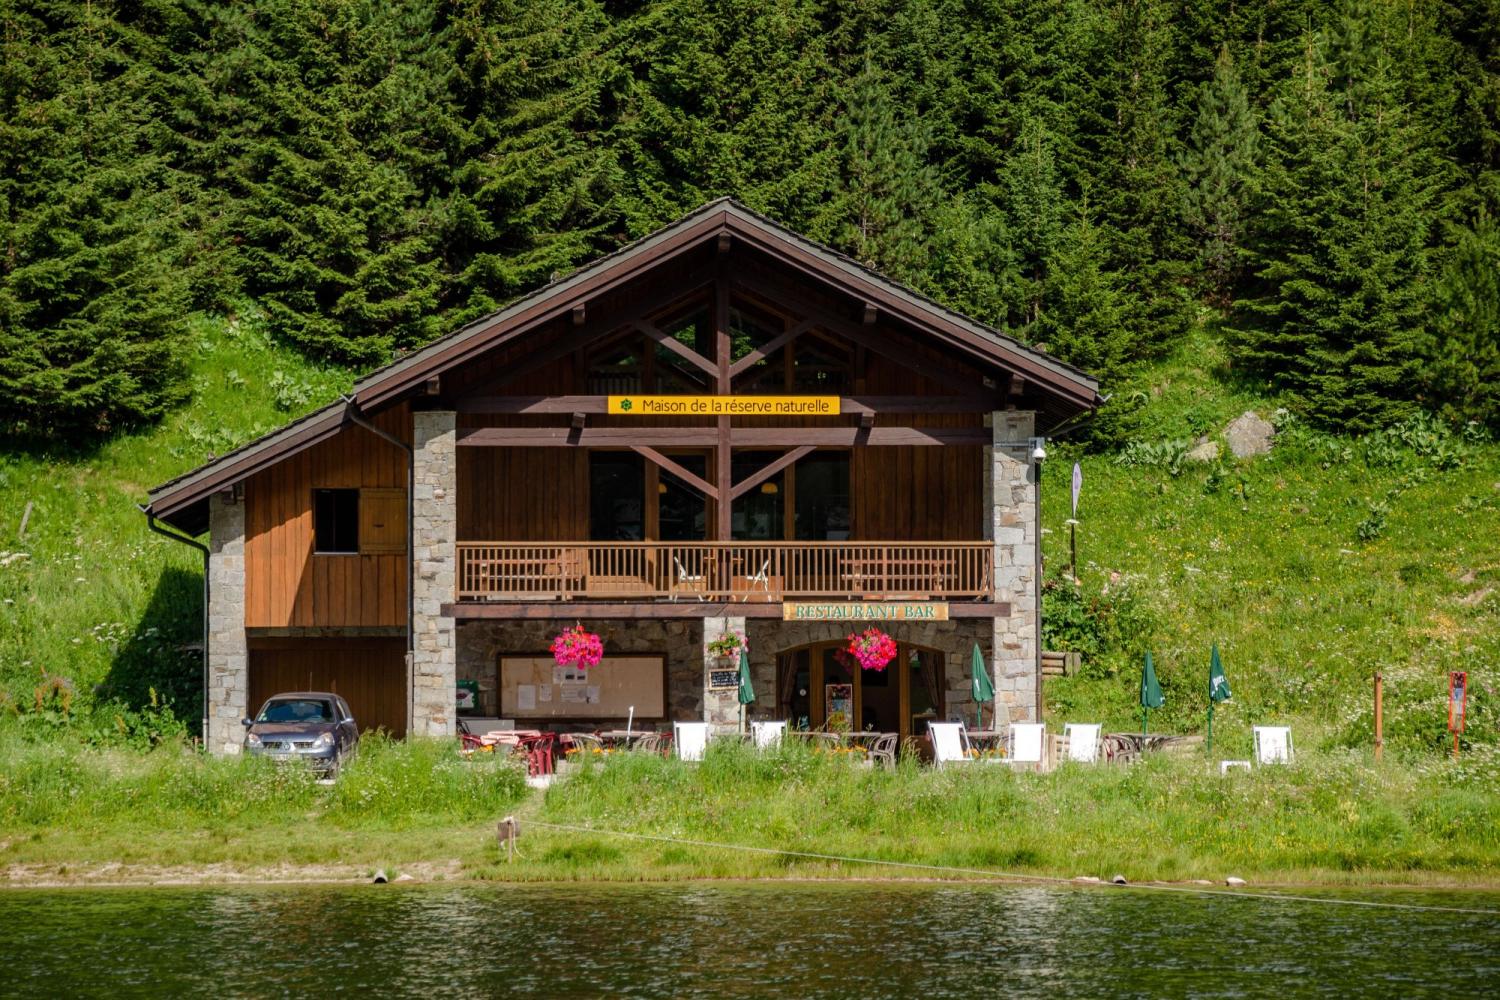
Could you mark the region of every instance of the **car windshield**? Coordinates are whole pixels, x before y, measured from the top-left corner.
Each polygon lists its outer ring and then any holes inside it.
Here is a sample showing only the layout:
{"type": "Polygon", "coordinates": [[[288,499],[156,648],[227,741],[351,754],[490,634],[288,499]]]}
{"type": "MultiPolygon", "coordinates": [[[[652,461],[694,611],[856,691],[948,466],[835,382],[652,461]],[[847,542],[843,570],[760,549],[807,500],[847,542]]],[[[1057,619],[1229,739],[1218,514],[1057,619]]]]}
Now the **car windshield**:
{"type": "Polygon", "coordinates": [[[268,702],[263,708],[256,721],[270,723],[325,723],[333,721],[332,705],[327,701],[315,699],[280,699],[268,702]]]}

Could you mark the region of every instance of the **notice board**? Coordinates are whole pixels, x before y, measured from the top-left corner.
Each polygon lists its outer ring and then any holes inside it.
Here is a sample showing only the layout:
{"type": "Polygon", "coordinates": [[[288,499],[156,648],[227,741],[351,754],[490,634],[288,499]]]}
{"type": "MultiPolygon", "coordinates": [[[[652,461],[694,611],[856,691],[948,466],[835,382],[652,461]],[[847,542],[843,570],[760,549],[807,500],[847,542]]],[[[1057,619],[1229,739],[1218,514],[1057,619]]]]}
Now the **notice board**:
{"type": "Polygon", "coordinates": [[[551,654],[500,655],[498,669],[501,717],[519,719],[625,719],[633,706],[635,720],[666,718],[666,656],[656,654],[606,655],[598,665],[585,670],[558,666],[551,654]]]}

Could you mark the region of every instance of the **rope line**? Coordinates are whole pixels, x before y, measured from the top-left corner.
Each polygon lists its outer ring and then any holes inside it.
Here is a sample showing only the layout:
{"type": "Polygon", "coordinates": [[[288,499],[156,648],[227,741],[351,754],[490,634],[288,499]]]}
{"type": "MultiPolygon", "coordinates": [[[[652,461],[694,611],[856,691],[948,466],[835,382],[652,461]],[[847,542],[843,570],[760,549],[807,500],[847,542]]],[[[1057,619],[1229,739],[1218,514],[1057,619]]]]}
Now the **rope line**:
{"type": "Polygon", "coordinates": [[[532,819],[529,824],[554,830],[610,836],[679,845],[820,860],[884,866],[904,869],[978,876],[991,879],[1076,886],[1107,886],[1112,889],[1155,890],[1205,896],[1290,902],[1305,902],[1360,907],[1500,917],[1500,910],[1324,897],[1144,883],[1082,882],[1060,877],[921,863],[837,855],[824,853],[714,842],[569,824],[553,823],[532,819]]]}

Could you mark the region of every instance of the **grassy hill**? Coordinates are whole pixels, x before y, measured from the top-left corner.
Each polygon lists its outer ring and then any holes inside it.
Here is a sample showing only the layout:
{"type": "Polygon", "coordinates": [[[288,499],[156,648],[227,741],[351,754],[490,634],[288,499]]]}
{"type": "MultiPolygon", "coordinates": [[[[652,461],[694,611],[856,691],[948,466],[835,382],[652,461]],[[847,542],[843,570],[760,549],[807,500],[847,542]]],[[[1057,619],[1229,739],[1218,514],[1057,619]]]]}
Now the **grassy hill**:
{"type": "MultiPolygon", "coordinates": [[[[1299,741],[1357,742],[1370,727],[1369,676],[1385,670],[1389,738],[1410,747],[1441,744],[1446,671],[1471,670],[1471,734],[1480,742],[1494,741],[1496,664],[1500,662],[1500,446],[1423,424],[1361,440],[1329,437],[1286,420],[1271,456],[1199,465],[1179,460],[1187,444],[1250,409],[1270,417],[1279,402],[1229,378],[1215,334],[1203,329],[1177,355],[1116,392],[1124,451],[1085,454],[1079,445],[1054,444],[1043,472],[1050,617],[1065,642],[1086,652],[1082,675],[1048,682],[1052,719],[1097,719],[1122,728],[1140,724],[1135,699],[1140,651],[1152,648],[1168,701],[1152,728],[1186,731],[1202,727],[1208,645],[1219,642],[1235,698],[1216,715],[1216,734],[1244,751],[1252,722],[1291,720],[1299,741]],[[1068,481],[1075,458],[1084,472],[1077,587],[1066,581],[1068,481]]],[[[198,555],[151,533],[135,507],[149,487],[333,397],[349,386],[349,372],[319,367],[270,342],[252,313],[198,321],[193,403],[156,428],[115,438],[92,453],[0,453],[0,691],[26,727],[68,727],[92,738],[149,738],[163,726],[158,714],[89,709],[115,699],[135,709],[148,704],[153,690],[187,719],[196,718],[199,608],[198,555]],[[47,711],[35,711],[38,689],[52,680],[71,695],[46,695],[47,711]]]]}

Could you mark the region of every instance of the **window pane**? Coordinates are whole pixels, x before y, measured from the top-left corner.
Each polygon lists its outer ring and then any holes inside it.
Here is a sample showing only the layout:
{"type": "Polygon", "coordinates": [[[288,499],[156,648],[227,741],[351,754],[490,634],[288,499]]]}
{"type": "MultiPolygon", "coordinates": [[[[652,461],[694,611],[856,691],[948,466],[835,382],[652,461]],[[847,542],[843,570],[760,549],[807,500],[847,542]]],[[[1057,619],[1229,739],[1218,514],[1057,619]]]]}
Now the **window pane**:
{"type": "Polygon", "coordinates": [[[850,536],[850,454],[846,452],[814,453],[795,465],[795,529],[797,540],[847,540],[850,536]]]}
{"type": "MultiPolygon", "coordinates": [[[[660,473],[659,483],[658,534],[660,539],[666,541],[703,541],[706,537],[707,499],[700,493],[664,469],[660,473]]],[[[707,457],[702,455],[672,454],[671,458],[689,471],[703,478],[707,479],[707,457]]]]}
{"type": "Polygon", "coordinates": [[[358,527],[359,493],[358,489],[322,489],[314,491],[314,515],[315,553],[358,553],[358,527]]]}
{"type": "Polygon", "coordinates": [[[590,453],[590,539],[599,541],[640,540],[644,537],[643,501],[644,497],[644,459],[638,455],[622,453],[590,453]]]}
{"type": "MultiPolygon", "coordinates": [[[[733,502],[731,522],[732,538],[736,540],[780,540],[784,538],[784,469],[733,502]]],[[[738,482],[781,457],[781,452],[734,452],[732,460],[732,481],[738,482]]]]}

